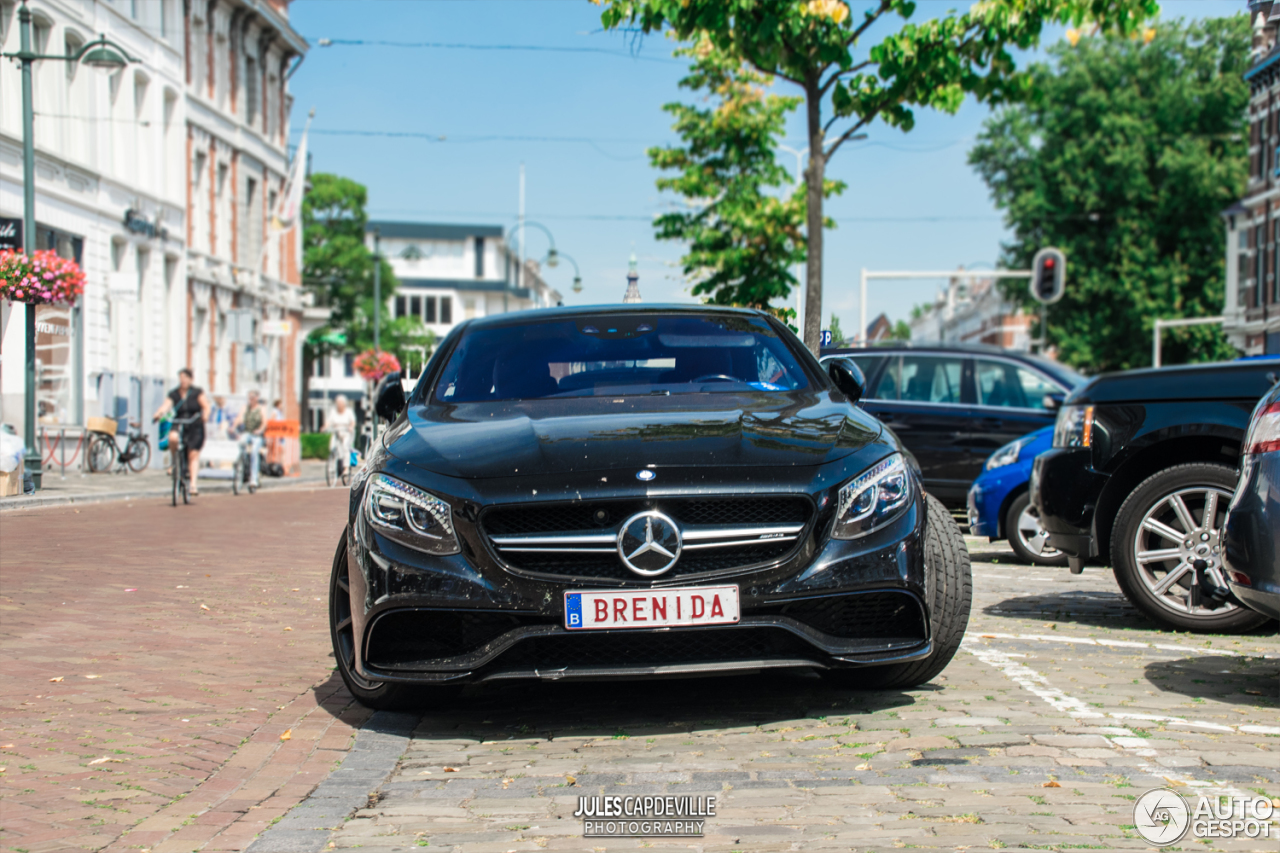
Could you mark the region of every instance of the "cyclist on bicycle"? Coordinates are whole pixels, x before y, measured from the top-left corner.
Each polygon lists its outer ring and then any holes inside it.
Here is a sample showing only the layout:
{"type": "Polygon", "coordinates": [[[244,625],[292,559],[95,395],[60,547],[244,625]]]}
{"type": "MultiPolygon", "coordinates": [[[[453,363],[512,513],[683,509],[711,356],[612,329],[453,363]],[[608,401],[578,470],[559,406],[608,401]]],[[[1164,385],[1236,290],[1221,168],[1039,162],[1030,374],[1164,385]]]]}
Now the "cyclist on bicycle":
{"type": "Polygon", "coordinates": [[[255,488],[259,486],[260,468],[260,455],[264,442],[264,435],[266,427],[266,412],[257,390],[249,390],[246,408],[237,416],[234,426],[238,430],[243,430],[244,434],[243,438],[248,443],[250,451],[250,484],[255,488]]]}
{"type": "Polygon", "coordinates": [[[204,391],[193,384],[193,373],[188,367],[179,371],[179,385],[170,391],[153,417],[153,421],[159,421],[165,414],[172,412],[175,419],[189,420],[181,426],[175,424],[171,429],[168,439],[171,452],[175,454],[173,462],[177,466],[178,431],[180,427],[182,443],[187,451],[191,495],[198,496],[197,477],[200,451],[204,443],[204,422],[208,418],[211,408],[210,401],[204,391]]]}
{"type": "Polygon", "coordinates": [[[348,401],[344,394],[335,395],[333,409],[326,419],[324,431],[331,433],[336,444],[337,472],[340,476],[349,463],[351,449],[356,427],[356,420],[354,411],[348,406],[348,401]]]}

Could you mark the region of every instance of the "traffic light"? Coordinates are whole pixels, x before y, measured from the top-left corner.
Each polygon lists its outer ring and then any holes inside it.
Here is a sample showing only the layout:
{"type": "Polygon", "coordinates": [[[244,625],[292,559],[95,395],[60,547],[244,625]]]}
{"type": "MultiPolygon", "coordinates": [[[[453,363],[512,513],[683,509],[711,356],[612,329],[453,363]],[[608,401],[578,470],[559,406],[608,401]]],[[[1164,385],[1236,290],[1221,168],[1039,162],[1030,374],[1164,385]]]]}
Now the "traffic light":
{"type": "Polygon", "coordinates": [[[1032,297],[1043,304],[1051,304],[1060,300],[1063,296],[1065,284],[1065,256],[1061,250],[1052,247],[1039,250],[1034,257],[1030,289],[1032,297]]]}

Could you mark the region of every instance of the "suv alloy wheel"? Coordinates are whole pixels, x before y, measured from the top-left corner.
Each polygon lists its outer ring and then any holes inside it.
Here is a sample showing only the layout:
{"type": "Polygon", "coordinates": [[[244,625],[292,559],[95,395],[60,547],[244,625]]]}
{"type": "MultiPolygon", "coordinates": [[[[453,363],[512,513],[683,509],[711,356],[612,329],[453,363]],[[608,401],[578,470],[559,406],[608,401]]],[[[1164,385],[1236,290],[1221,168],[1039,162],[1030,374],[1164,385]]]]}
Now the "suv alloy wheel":
{"type": "Polygon", "coordinates": [[[1237,634],[1265,625],[1268,617],[1243,607],[1230,598],[1216,595],[1214,590],[1226,590],[1220,534],[1238,477],[1230,467],[1207,463],[1178,464],[1146,479],[1128,496],[1117,515],[1111,539],[1112,562],[1118,582],[1128,599],[1149,617],[1168,629],[1237,634]]]}

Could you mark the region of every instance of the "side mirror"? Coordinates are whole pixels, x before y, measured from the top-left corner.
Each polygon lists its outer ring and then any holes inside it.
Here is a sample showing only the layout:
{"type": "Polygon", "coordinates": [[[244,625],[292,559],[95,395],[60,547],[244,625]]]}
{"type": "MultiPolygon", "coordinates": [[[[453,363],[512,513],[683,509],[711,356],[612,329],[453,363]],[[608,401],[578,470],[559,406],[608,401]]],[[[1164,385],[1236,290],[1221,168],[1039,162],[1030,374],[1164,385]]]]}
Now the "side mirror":
{"type": "Polygon", "coordinates": [[[839,390],[847,396],[852,403],[856,403],[861,397],[865,389],[866,381],[864,374],[855,362],[848,358],[838,358],[828,361],[828,374],[839,390]]]}
{"type": "Polygon", "coordinates": [[[1061,393],[1050,393],[1043,396],[1043,406],[1047,411],[1054,412],[1060,408],[1065,399],[1065,394],[1061,393]]]}
{"type": "Polygon", "coordinates": [[[389,423],[395,420],[406,407],[407,402],[402,383],[400,372],[393,372],[383,378],[376,388],[374,396],[374,406],[377,416],[389,423]]]}

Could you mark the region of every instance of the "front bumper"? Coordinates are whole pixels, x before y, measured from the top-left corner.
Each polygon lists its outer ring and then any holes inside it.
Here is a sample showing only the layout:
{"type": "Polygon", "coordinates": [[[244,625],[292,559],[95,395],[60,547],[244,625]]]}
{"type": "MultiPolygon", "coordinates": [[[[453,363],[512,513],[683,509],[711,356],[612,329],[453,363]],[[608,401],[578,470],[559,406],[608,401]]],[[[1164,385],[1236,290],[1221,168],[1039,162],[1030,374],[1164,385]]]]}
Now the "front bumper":
{"type": "Polygon", "coordinates": [[[357,510],[348,529],[348,553],[357,672],[368,680],[440,684],[512,679],[569,679],[654,677],[737,673],[784,667],[837,668],[917,660],[932,652],[925,596],[923,555],[924,499],[919,492],[912,506],[896,520],[862,539],[847,541],[825,539],[826,522],[815,522],[792,554],[777,563],[706,580],[649,582],[653,589],[737,583],[742,619],[735,625],[569,632],[565,627],[564,591],[615,588],[610,582],[539,578],[505,568],[485,544],[482,534],[459,527],[463,553],[439,558],[407,549],[379,535],[357,510]]]}
{"type": "Polygon", "coordinates": [[[1030,488],[1033,502],[1039,511],[1041,522],[1051,536],[1054,547],[1073,558],[1088,559],[1098,554],[1093,524],[1097,501],[1109,477],[1092,468],[1092,451],[1088,448],[1054,448],[1036,457],[1033,465],[1030,488]]]}

